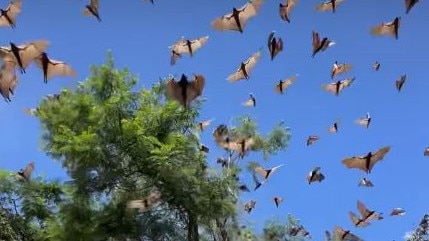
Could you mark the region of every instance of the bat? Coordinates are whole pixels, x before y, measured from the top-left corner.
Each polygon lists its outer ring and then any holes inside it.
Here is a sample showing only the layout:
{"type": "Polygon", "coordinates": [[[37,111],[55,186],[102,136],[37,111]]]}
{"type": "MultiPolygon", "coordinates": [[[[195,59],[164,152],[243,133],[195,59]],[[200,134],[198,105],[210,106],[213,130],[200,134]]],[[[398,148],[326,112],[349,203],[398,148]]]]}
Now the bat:
{"type": "Polygon", "coordinates": [[[373,63],[372,68],[376,71],[378,71],[381,65],[378,61],[377,61],[373,63]]]}
{"type": "Polygon", "coordinates": [[[315,181],[322,182],[325,178],[325,176],[321,173],[320,169],[321,169],[320,167],[316,167],[312,169],[307,176],[307,180],[309,185],[313,182],[317,182],[315,181]]]}
{"type": "Polygon", "coordinates": [[[307,138],[306,145],[309,146],[313,144],[320,139],[317,135],[311,135],[307,138]]]}
{"type": "Polygon", "coordinates": [[[241,62],[240,66],[239,67],[236,71],[236,72],[228,76],[227,80],[231,82],[234,82],[239,80],[244,79],[248,80],[250,77],[250,72],[255,66],[260,58],[261,54],[261,50],[260,50],[256,52],[250,57],[245,61],[241,62]]]}
{"type": "Polygon", "coordinates": [[[21,13],[22,7],[22,0],[12,0],[6,8],[7,9],[0,9],[1,12],[0,17],[0,27],[8,27],[15,28],[16,26],[16,22],[17,16],[21,13]]]}
{"type": "Polygon", "coordinates": [[[286,89],[296,81],[296,76],[294,76],[287,78],[283,80],[279,80],[278,84],[276,84],[275,88],[275,92],[280,93],[278,94],[283,94],[286,89]]]}
{"type": "Polygon", "coordinates": [[[155,191],[151,193],[148,196],[143,199],[137,200],[132,200],[127,202],[127,207],[131,209],[139,209],[139,211],[145,212],[147,211],[154,205],[161,200],[161,194],[159,191],[155,191]]]}
{"type": "Polygon", "coordinates": [[[333,123],[331,127],[330,127],[328,131],[333,134],[338,132],[338,129],[340,121],[338,119],[337,121],[333,123]]]}
{"type": "Polygon", "coordinates": [[[320,40],[319,33],[315,31],[313,31],[312,34],[312,58],[314,58],[317,53],[325,51],[328,48],[336,44],[336,43],[329,39],[330,38],[324,37],[321,42],[320,40]]]}
{"type": "Polygon", "coordinates": [[[337,76],[341,74],[345,73],[351,70],[352,66],[351,64],[345,63],[339,64],[337,63],[339,62],[335,61],[331,70],[331,79],[332,79],[337,76]]]}
{"type": "Polygon", "coordinates": [[[407,75],[406,77],[406,75],[402,75],[399,79],[395,81],[395,85],[398,92],[400,92],[406,80],[407,75]]]}
{"type": "Polygon", "coordinates": [[[222,169],[223,168],[227,166],[228,164],[228,160],[224,158],[219,157],[218,159],[217,157],[217,164],[221,164],[222,169]]]}
{"type": "Polygon", "coordinates": [[[12,42],[10,42],[10,48],[4,46],[0,47],[0,56],[3,56],[3,58],[12,59],[17,63],[20,69],[21,73],[25,73],[25,69],[29,66],[31,62],[37,58],[41,53],[45,51],[50,44],[50,42],[46,40],[38,40],[27,43],[18,46],[12,42]]]}
{"type": "Polygon", "coordinates": [[[419,2],[419,0],[404,0],[405,4],[406,12],[407,15],[411,9],[415,6],[415,4],[419,2]]]}
{"type": "Polygon", "coordinates": [[[391,211],[390,216],[402,216],[406,214],[406,211],[404,209],[400,208],[395,208],[391,211]]]}
{"type": "Polygon", "coordinates": [[[26,182],[29,182],[30,180],[31,175],[35,167],[35,163],[34,162],[30,162],[26,165],[25,169],[21,169],[17,174],[20,179],[26,182]]]}
{"type": "Polygon", "coordinates": [[[402,17],[396,17],[393,21],[385,23],[384,22],[371,28],[370,31],[371,34],[377,36],[390,36],[396,38],[394,39],[398,39],[398,31],[400,26],[401,18],[402,17]]]}
{"type": "Polygon", "coordinates": [[[273,200],[277,208],[278,208],[280,203],[283,202],[283,198],[279,197],[274,197],[273,200]]]}
{"type": "Polygon", "coordinates": [[[193,81],[188,81],[188,77],[182,74],[180,81],[176,82],[174,78],[168,79],[166,86],[168,95],[172,98],[177,101],[186,108],[190,105],[190,103],[198,97],[201,96],[205,85],[205,77],[202,75],[195,75],[193,81]]]}
{"type": "Polygon", "coordinates": [[[145,0],[143,1],[149,2],[153,4],[154,4],[154,0],[145,0]]]}
{"type": "Polygon", "coordinates": [[[358,200],[357,202],[357,206],[358,210],[361,215],[363,220],[365,221],[376,220],[380,220],[384,218],[381,215],[381,213],[378,213],[372,210],[369,210],[362,202],[358,200]]]}
{"type": "Polygon", "coordinates": [[[209,153],[209,149],[210,150],[207,146],[203,145],[200,146],[200,151],[205,153],[209,153]]]}
{"type": "Polygon", "coordinates": [[[256,99],[252,93],[249,94],[250,98],[247,101],[242,104],[243,106],[250,107],[256,107],[256,99]]]}
{"type": "Polygon", "coordinates": [[[199,131],[203,131],[205,129],[210,125],[213,120],[214,119],[208,119],[210,120],[206,120],[198,123],[197,124],[196,126],[199,131]]]}
{"type": "Polygon", "coordinates": [[[246,184],[240,184],[238,187],[239,190],[245,192],[250,192],[250,190],[247,186],[246,184]]]}
{"type": "Polygon", "coordinates": [[[15,73],[15,64],[12,62],[4,62],[0,69],[0,93],[4,99],[7,103],[11,102],[11,96],[9,95],[14,95],[14,91],[17,86],[19,81],[17,76],[15,73]]]}
{"type": "Polygon", "coordinates": [[[365,178],[363,178],[359,181],[358,186],[367,187],[372,187],[374,186],[372,182],[368,179],[364,177],[365,178]]]}
{"type": "Polygon", "coordinates": [[[269,36],[268,39],[267,45],[268,47],[271,59],[272,62],[276,56],[281,52],[283,51],[283,42],[281,38],[278,38],[274,37],[275,33],[275,31],[272,31],[269,36]]]}
{"type": "Polygon", "coordinates": [[[85,6],[83,13],[86,16],[93,16],[100,22],[102,21],[99,14],[99,0],[90,0],[90,4],[85,6]]]}
{"type": "Polygon", "coordinates": [[[221,142],[221,146],[225,149],[239,153],[239,155],[242,159],[243,158],[246,152],[250,150],[250,149],[254,144],[254,140],[252,137],[244,138],[238,138],[232,141],[227,137],[225,141],[223,142],[221,142]]]}
{"type": "Polygon", "coordinates": [[[247,213],[249,213],[255,208],[256,202],[255,200],[252,200],[248,201],[246,204],[245,202],[244,209],[247,213]]]}
{"type": "Polygon", "coordinates": [[[268,169],[266,169],[262,167],[257,164],[256,164],[253,169],[255,173],[259,174],[264,180],[268,180],[269,177],[274,173],[281,167],[285,165],[283,164],[279,165],[275,167],[268,169]]]}
{"type": "Polygon", "coordinates": [[[221,32],[226,31],[238,31],[241,33],[243,33],[245,27],[249,20],[254,17],[259,13],[260,8],[264,1],[265,0],[249,0],[245,5],[240,8],[233,7],[232,13],[228,13],[223,16],[216,19],[212,21],[211,26],[216,30],[221,32]]]}
{"type": "Polygon", "coordinates": [[[225,136],[229,135],[228,134],[228,129],[226,125],[224,124],[220,124],[213,130],[212,134],[216,143],[220,145],[225,141],[225,136]]]}
{"type": "Polygon", "coordinates": [[[361,170],[368,174],[370,174],[375,164],[376,164],[383,159],[386,154],[390,151],[390,146],[387,146],[380,149],[375,152],[374,153],[370,151],[369,153],[364,156],[356,156],[345,158],[342,162],[348,169],[355,168],[361,170]]]}
{"type": "Polygon", "coordinates": [[[357,124],[365,127],[368,129],[371,122],[371,117],[369,113],[370,112],[368,112],[365,117],[358,119],[354,122],[357,124]]]}
{"type": "Polygon", "coordinates": [[[336,226],[335,225],[333,233],[339,240],[344,241],[364,241],[356,235],[350,232],[350,230],[346,230],[338,226],[336,226]]]}
{"type": "Polygon", "coordinates": [[[184,37],[169,47],[171,50],[171,54],[170,65],[175,65],[178,58],[180,58],[183,54],[187,54],[193,57],[195,52],[206,44],[209,38],[209,36],[204,36],[196,39],[190,40],[189,39],[185,40],[184,37]]]}
{"type": "Polygon", "coordinates": [[[311,236],[309,232],[305,229],[303,225],[298,225],[300,226],[292,226],[288,231],[288,233],[289,235],[294,237],[299,235],[304,237],[311,238],[311,236]]]}
{"type": "Polygon", "coordinates": [[[423,154],[425,155],[423,156],[429,156],[429,147],[426,147],[423,154]]]}
{"type": "Polygon", "coordinates": [[[331,234],[328,230],[325,230],[325,241],[333,241],[331,234]]]}
{"type": "Polygon", "coordinates": [[[339,6],[345,0],[329,0],[327,1],[326,1],[317,5],[316,5],[315,9],[318,11],[332,11],[334,14],[338,5],[339,6]]]}
{"type": "Polygon", "coordinates": [[[353,76],[352,78],[348,78],[341,80],[335,81],[337,82],[332,82],[328,84],[322,84],[322,88],[327,91],[332,92],[335,96],[339,96],[340,93],[346,88],[351,86],[355,80],[355,79],[353,76]]]}
{"type": "Polygon", "coordinates": [[[30,115],[34,116],[38,110],[37,108],[26,108],[22,111],[28,115],[30,115]]]}
{"type": "Polygon", "coordinates": [[[366,221],[362,218],[358,218],[358,216],[354,213],[350,211],[349,212],[349,217],[351,221],[355,227],[366,227],[371,224],[370,223],[366,221]]]}
{"type": "Polygon", "coordinates": [[[257,177],[255,172],[252,173],[252,178],[255,185],[254,190],[255,191],[261,187],[265,182],[264,180],[264,182],[260,182],[257,177]]]}
{"type": "Polygon", "coordinates": [[[57,76],[65,76],[76,77],[76,73],[74,69],[69,65],[67,63],[49,58],[46,52],[42,52],[42,54],[34,60],[35,64],[41,69],[42,69],[44,78],[44,83],[47,83],[52,77],[57,76]]]}
{"type": "Polygon", "coordinates": [[[279,13],[280,17],[282,20],[287,22],[290,23],[290,13],[293,8],[294,8],[297,3],[297,0],[286,0],[286,2],[285,4],[279,3],[279,13]]]}

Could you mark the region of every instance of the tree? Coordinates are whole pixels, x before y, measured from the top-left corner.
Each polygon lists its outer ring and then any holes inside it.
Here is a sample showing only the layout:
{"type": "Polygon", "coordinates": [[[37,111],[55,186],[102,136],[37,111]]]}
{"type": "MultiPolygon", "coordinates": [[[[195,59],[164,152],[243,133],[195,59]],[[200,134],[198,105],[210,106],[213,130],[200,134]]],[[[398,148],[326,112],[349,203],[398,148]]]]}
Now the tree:
{"type": "Polygon", "coordinates": [[[419,224],[407,238],[407,241],[428,241],[429,239],[429,214],[425,214],[421,220],[419,224]]]}

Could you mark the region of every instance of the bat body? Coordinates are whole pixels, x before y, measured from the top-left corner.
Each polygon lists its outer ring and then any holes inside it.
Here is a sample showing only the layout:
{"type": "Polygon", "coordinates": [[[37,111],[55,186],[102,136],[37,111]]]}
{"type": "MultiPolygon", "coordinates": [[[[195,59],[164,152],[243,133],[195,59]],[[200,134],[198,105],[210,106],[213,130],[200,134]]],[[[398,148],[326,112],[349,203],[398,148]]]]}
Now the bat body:
{"type": "Polygon", "coordinates": [[[297,3],[297,0],[286,0],[286,2],[285,4],[279,3],[279,13],[280,17],[282,20],[287,22],[290,23],[290,13],[293,8],[294,8],[297,3]]]}
{"type": "Polygon", "coordinates": [[[406,75],[402,75],[399,79],[395,81],[395,85],[398,92],[400,92],[403,87],[404,84],[406,80],[406,75]]]}
{"type": "Polygon", "coordinates": [[[317,5],[316,5],[315,9],[318,11],[332,11],[332,13],[335,13],[337,6],[338,6],[345,0],[329,0],[317,5]]]}
{"type": "Polygon", "coordinates": [[[47,83],[52,77],[57,76],[69,76],[74,77],[77,75],[73,68],[71,66],[64,62],[52,59],[49,58],[46,52],[43,52],[40,56],[35,59],[35,62],[37,66],[41,69],[42,69],[44,78],[44,83],[47,83]]]}
{"type": "Polygon", "coordinates": [[[231,82],[234,82],[239,80],[244,79],[248,80],[250,77],[250,72],[254,67],[260,58],[261,54],[261,50],[260,50],[256,52],[250,57],[245,61],[241,62],[240,66],[236,71],[236,72],[228,76],[227,80],[231,82]]]}
{"type": "Polygon", "coordinates": [[[371,117],[369,113],[367,113],[366,116],[355,121],[356,124],[366,127],[368,129],[371,122],[371,117]]]}
{"type": "Polygon", "coordinates": [[[345,73],[351,70],[352,66],[351,64],[345,63],[340,64],[336,61],[335,61],[331,70],[331,79],[332,79],[337,76],[341,74],[345,73]]]}
{"type": "Polygon", "coordinates": [[[286,89],[296,81],[296,76],[293,76],[283,80],[280,80],[278,84],[276,84],[275,89],[276,92],[280,94],[283,94],[286,89]]]}
{"type": "Polygon", "coordinates": [[[183,54],[187,54],[193,57],[194,53],[206,44],[209,38],[209,36],[204,36],[199,38],[191,40],[184,40],[183,38],[171,46],[168,47],[171,49],[171,58],[170,63],[171,65],[175,65],[178,58],[180,58],[183,54]]]}
{"type": "Polygon", "coordinates": [[[346,88],[350,86],[351,86],[355,79],[353,76],[352,78],[348,78],[343,80],[338,80],[338,81],[327,84],[323,84],[322,87],[325,90],[331,92],[336,96],[340,96],[338,95],[346,88]]]}
{"type": "Polygon", "coordinates": [[[415,4],[419,2],[419,0],[404,0],[405,4],[406,12],[407,15],[411,9],[415,6],[415,4]]]}
{"type": "Polygon", "coordinates": [[[314,58],[317,53],[325,51],[326,49],[335,44],[336,43],[326,37],[324,38],[320,41],[320,38],[318,32],[314,31],[312,33],[312,58],[314,58]]]}
{"type": "Polygon", "coordinates": [[[205,77],[201,75],[195,75],[193,81],[189,82],[187,77],[183,73],[180,80],[181,81],[177,82],[173,78],[168,81],[166,85],[168,95],[177,101],[186,108],[190,105],[190,103],[198,97],[201,96],[205,85],[205,77]]]}
{"type": "Polygon", "coordinates": [[[368,174],[370,174],[375,164],[382,160],[386,154],[390,151],[390,147],[386,146],[378,150],[374,153],[370,151],[367,155],[363,156],[359,156],[355,157],[346,158],[341,162],[348,168],[355,168],[363,171],[368,174]]]}
{"type": "Polygon", "coordinates": [[[26,182],[29,182],[30,180],[31,175],[35,167],[35,166],[34,162],[29,162],[23,171],[22,169],[17,173],[19,178],[20,178],[26,182]]]}
{"type": "Polygon", "coordinates": [[[321,173],[320,169],[321,169],[320,167],[316,167],[312,170],[311,170],[307,177],[308,184],[311,184],[313,182],[317,182],[315,181],[322,182],[325,178],[325,176],[321,173]]]}
{"type": "Polygon", "coordinates": [[[358,216],[354,213],[350,211],[349,213],[349,217],[355,227],[365,227],[369,225],[370,223],[366,221],[362,218],[358,218],[358,216]]]}
{"type": "Polygon", "coordinates": [[[283,202],[283,198],[279,197],[274,197],[273,200],[277,208],[278,208],[280,203],[283,202]]]}
{"type": "Polygon", "coordinates": [[[337,121],[333,123],[331,127],[329,128],[329,132],[333,134],[338,132],[339,122],[340,122],[338,119],[337,121]]]}
{"type": "Polygon", "coordinates": [[[255,96],[251,93],[248,95],[250,96],[249,100],[248,100],[242,104],[245,106],[248,107],[256,107],[256,100],[255,96]]]}
{"type": "Polygon", "coordinates": [[[390,36],[396,38],[394,39],[398,39],[398,33],[400,25],[401,19],[401,17],[396,17],[393,21],[386,23],[382,23],[371,28],[370,32],[372,35],[379,36],[390,36]]]}
{"type": "Polygon", "coordinates": [[[365,221],[376,220],[380,220],[384,218],[378,213],[373,210],[369,210],[362,202],[358,200],[357,202],[357,206],[358,210],[361,215],[363,220],[365,221]]]}
{"type": "Polygon", "coordinates": [[[314,143],[319,140],[319,137],[315,135],[311,135],[307,138],[306,145],[308,146],[312,145],[314,143]]]}
{"type": "Polygon", "coordinates": [[[372,187],[374,186],[372,182],[366,178],[364,178],[366,177],[362,178],[359,182],[358,186],[368,187],[372,187]]]}
{"type": "Polygon", "coordinates": [[[374,64],[373,62],[372,68],[376,71],[378,71],[381,65],[377,60],[374,64]]]}
{"type": "Polygon", "coordinates": [[[334,234],[339,240],[344,241],[364,241],[356,235],[350,232],[350,230],[346,230],[338,226],[337,225],[334,229],[334,234]]]}
{"type": "Polygon", "coordinates": [[[221,32],[226,31],[238,31],[242,34],[246,25],[249,20],[257,15],[262,4],[263,4],[264,0],[250,0],[242,7],[238,9],[234,7],[232,12],[225,15],[212,21],[211,26],[216,30],[221,32]]]}
{"type": "Polygon", "coordinates": [[[86,16],[93,16],[100,22],[102,21],[99,14],[99,0],[90,0],[90,4],[85,6],[83,13],[86,16]]]}
{"type": "Polygon", "coordinates": [[[6,8],[7,9],[0,9],[0,27],[8,27],[15,28],[16,26],[16,22],[17,16],[21,13],[22,7],[22,0],[12,0],[6,8]]]}
{"type": "Polygon", "coordinates": [[[283,51],[283,42],[281,38],[278,38],[274,37],[275,32],[273,31],[269,36],[267,45],[270,53],[271,60],[272,62],[277,55],[277,54],[283,51]]]}

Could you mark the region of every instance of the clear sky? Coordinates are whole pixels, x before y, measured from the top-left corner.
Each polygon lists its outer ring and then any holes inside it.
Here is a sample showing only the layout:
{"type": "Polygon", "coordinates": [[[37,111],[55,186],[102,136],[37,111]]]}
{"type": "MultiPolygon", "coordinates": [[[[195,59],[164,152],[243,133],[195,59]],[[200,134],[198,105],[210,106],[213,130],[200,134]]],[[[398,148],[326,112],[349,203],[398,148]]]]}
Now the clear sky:
{"type": "MultiPolygon", "coordinates": [[[[245,161],[260,161],[265,167],[286,164],[258,191],[243,195],[244,200],[257,199],[256,209],[245,217],[260,228],[266,218],[277,217],[284,221],[288,212],[294,214],[311,233],[314,240],[322,240],[324,230],[331,230],[336,224],[350,230],[367,240],[401,240],[405,232],[413,228],[428,209],[429,198],[424,177],[429,169],[429,158],[423,156],[424,149],[429,143],[429,118],[427,107],[429,83],[426,79],[427,68],[424,59],[429,51],[424,30],[429,19],[427,1],[419,2],[406,16],[404,1],[345,0],[336,13],[315,11],[316,0],[300,1],[291,13],[291,24],[281,21],[278,12],[279,1],[265,1],[257,17],[250,20],[243,33],[233,32],[216,33],[210,26],[212,20],[231,11],[233,6],[240,7],[245,4],[244,0],[220,1],[216,0],[156,1],[154,5],[139,0],[119,1],[100,1],[101,22],[81,14],[88,1],[45,0],[43,4],[32,1],[23,1],[23,11],[18,17],[16,29],[0,28],[2,46],[12,41],[19,44],[38,39],[48,39],[51,43],[47,51],[52,58],[69,62],[78,73],[78,78],[55,78],[44,85],[41,71],[32,65],[21,78],[11,103],[0,103],[0,125],[2,136],[0,167],[17,171],[30,160],[36,161],[35,175],[43,175],[50,179],[65,178],[60,164],[48,158],[40,149],[41,134],[37,118],[24,114],[22,109],[36,106],[44,95],[58,92],[63,87],[73,87],[88,76],[90,65],[105,63],[107,49],[112,49],[118,67],[127,67],[140,77],[139,85],[149,87],[160,78],[172,74],[176,75],[200,73],[206,76],[206,85],[202,96],[207,99],[201,114],[201,120],[216,118],[203,135],[203,142],[211,147],[210,160],[213,164],[217,156],[225,153],[212,142],[211,130],[219,124],[227,124],[232,116],[250,114],[259,124],[261,133],[266,133],[282,119],[291,128],[292,136],[289,148],[264,163],[260,155],[249,155],[245,161]],[[376,187],[370,188],[357,188],[358,180],[365,176],[361,171],[345,168],[341,162],[344,157],[364,154],[390,144],[391,150],[383,161],[377,164],[369,176],[376,187]],[[209,34],[209,42],[192,57],[184,57],[174,66],[169,66],[170,54],[168,47],[182,36],[192,39],[209,34]],[[354,69],[336,78],[356,77],[354,84],[336,97],[321,89],[321,84],[330,82],[330,70],[335,60],[351,63],[354,69]],[[371,209],[385,213],[385,220],[373,222],[368,228],[354,228],[348,217],[348,211],[356,211],[356,202],[359,198],[371,209]],[[262,57],[253,70],[249,81],[230,83],[225,79],[246,59],[263,46],[262,57]],[[398,40],[388,37],[374,37],[369,34],[369,28],[380,23],[393,20],[397,15],[402,17],[398,40]],[[312,30],[317,30],[322,37],[329,37],[338,44],[311,59],[312,30]],[[284,40],[284,50],[271,62],[266,45],[269,33],[273,30],[284,40]],[[282,95],[274,93],[274,86],[279,79],[299,73],[296,82],[282,95]],[[322,183],[306,184],[305,176],[315,166],[321,166],[326,178],[322,183]],[[355,119],[364,116],[367,111],[373,116],[369,130],[354,124],[355,119]],[[241,105],[248,97],[250,91],[257,97],[257,108],[246,108],[241,105]],[[407,73],[407,81],[400,93],[396,92],[394,81],[407,73]],[[402,217],[387,216],[394,207],[403,207],[408,213],[402,217]],[[309,147],[304,144],[309,134],[320,135],[320,141],[309,147]],[[341,119],[338,133],[330,134],[327,129],[337,118],[341,119]],[[277,210],[272,200],[275,195],[286,199],[277,210]],[[382,65],[377,73],[370,67],[376,59],[382,65]]],[[[252,186],[250,177],[245,171],[243,177],[252,186]]],[[[9,3],[2,2],[3,9],[9,3]]]]}

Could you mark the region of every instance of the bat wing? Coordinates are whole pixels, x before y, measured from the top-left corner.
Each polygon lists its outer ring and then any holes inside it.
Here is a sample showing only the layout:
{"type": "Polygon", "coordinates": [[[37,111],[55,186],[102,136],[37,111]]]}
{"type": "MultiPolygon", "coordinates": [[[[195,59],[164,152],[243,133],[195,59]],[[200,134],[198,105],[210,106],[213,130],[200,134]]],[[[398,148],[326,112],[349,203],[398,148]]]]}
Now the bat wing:
{"type": "Polygon", "coordinates": [[[380,36],[385,35],[395,37],[395,28],[392,21],[389,23],[382,23],[371,28],[370,33],[373,35],[380,36]]]}
{"type": "Polygon", "coordinates": [[[281,83],[283,91],[285,90],[296,81],[296,76],[292,76],[292,77],[286,79],[281,83]]]}
{"type": "Polygon", "coordinates": [[[336,83],[331,83],[327,84],[322,84],[322,88],[327,91],[334,93],[332,94],[337,94],[336,83]]]}
{"type": "Polygon", "coordinates": [[[195,75],[194,79],[192,83],[188,85],[187,90],[187,97],[186,104],[188,105],[195,99],[202,94],[205,84],[205,77],[201,75],[195,75]]]}
{"type": "Polygon", "coordinates": [[[179,85],[175,82],[174,78],[173,78],[169,80],[168,81],[166,84],[167,92],[169,96],[180,103],[180,104],[185,105],[185,101],[181,93],[181,89],[179,85]]]}
{"type": "Polygon", "coordinates": [[[186,41],[182,41],[184,42],[176,43],[172,46],[172,50],[179,54],[185,53],[188,54],[190,53],[186,41]]]}
{"type": "Polygon", "coordinates": [[[26,179],[28,180],[31,176],[32,173],[34,169],[34,162],[31,162],[27,164],[26,168],[25,168],[23,173],[26,179]]]}
{"type": "Polygon", "coordinates": [[[366,172],[365,159],[364,157],[351,157],[343,160],[342,162],[346,167],[350,169],[352,168],[356,168],[361,170],[365,172],[366,172]]]}
{"type": "Polygon", "coordinates": [[[251,57],[244,62],[246,71],[249,75],[250,72],[255,66],[260,58],[261,54],[261,50],[260,50],[256,52],[251,56],[251,57]]]}
{"type": "Polygon", "coordinates": [[[354,226],[355,225],[359,222],[359,219],[356,214],[350,211],[349,212],[349,217],[350,219],[354,226]]]}
{"type": "Polygon", "coordinates": [[[390,147],[388,146],[387,146],[380,149],[371,157],[370,162],[369,169],[371,170],[375,164],[383,159],[386,154],[390,151],[390,147]]]}
{"type": "Polygon", "coordinates": [[[199,49],[206,44],[209,38],[209,36],[205,36],[201,37],[192,41],[191,42],[191,47],[193,51],[194,52],[195,52],[199,49]]]}
{"type": "MultiPolygon", "coordinates": [[[[64,62],[51,59],[49,59],[47,71],[47,78],[48,80],[55,76],[65,76],[76,77],[77,73],[75,71],[71,66],[64,62]]],[[[42,63],[40,58],[38,58],[34,60],[36,64],[39,68],[43,68],[42,63]]]]}
{"type": "Polygon", "coordinates": [[[242,27],[243,30],[249,20],[250,19],[258,14],[260,8],[264,1],[265,0],[252,0],[248,2],[241,8],[237,10],[241,12],[239,15],[239,19],[242,27]]]}
{"type": "Polygon", "coordinates": [[[250,99],[244,102],[243,103],[242,105],[245,106],[250,107],[254,107],[254,100],[252,99],[250,99]]]}
{"type": "Polygon", "coordinates": [[[362,217],[363,218],[369,217],[367,216],[370,214],[368,209],[366,207],[362,202],[358,200],[357,203],[357,208],[362,217]]]}
{"type": "Polygon", "coordinates": [[[256,166],[254,169],[255,172],[258,173],[261,177],[265,179],[266,175],[267,175],[267,171],[263,168],[259,166],[256,166]]]}
{"type": "Polygon", "coordinates": [[[337,75],[345,73],[351,70],[352,69],[352,65],[350,64],[344,63],[346,64],[342,64],[338,70],[336,74],[337,75]]]}
{"type": "Polygon", "coordinates": [[[230,74],[227,78],[228,81],[233,82],[240,80],[245,78],[244,74],[241,68],[238,68],[234,73],[230,74]]]}
{"type": "Polygon", "coordinates": [[[324,2],[320,4],[316,5],[315,9],[318,11],[332,11],[333,9],[333,4],[331,0],[324,2]]]}
{"type": "Polygon", "coordinates": [[[46,50],[46,49],[50,44],[50,42],[46,40],[37,40],[24,45],[18,46],[19,49],[20,47],[20,55],[23,67],[27,68],[31,62],[37,58],[40,54],[46,50]]]}
{"type": "Polygon", "coordinates": [[[354,82],[355,78],[349,78],[347,79],[346,79],[342,81],[341,81],[339,89],[339,93],[340,92],[347,87],[348,87],[354,82]]]}
{"type": "Polygon", "coordinates": [[[288,7],[288,3],[286,3],[286,5],[281,4],[283,3],[279,3],[279,12],[280,18],[284,21],[290,22],[289,18],[288,7]]]}
{"type": "Polygon", "coordinates": [[[368,121],[370,121],[366,118],[360,118],[362,119],[358,119],[354,122],[359,125],[367,127],[366,126],[368,125],[368,121]]]}
{"type": "Polygon", "coordinates": [[[11,2],[5,10],[6,13],[10,20],[11,20],[12,24],[10,23],[6,17],[7,16],[1,16],[0,19],[0,26],[8,26],[15,25],[17,16],[19,15],[22,9],[22,0],[15,0],[11,2]]]}
{"type": "Polygon", "coordinates": [[[232,13],[229,13],[212,21],[211,26],[216,30],[221,32],[229,30],[238,31],[240,30],[234,18],[232,13]]]}
{"type": "Polygon", "coordinates": [[[268,38],[267,45],[271,53],[272,50],[272,46],[271,43],[274,37],[275,32],[273,32],[275,31],[271,32],[268,38]]]}
{"type": "Polygon", "coordinates": [[[406,14],[410,13],[409,12],[414,6],[418,1],[419,0],[405,0],[406,14]]]}
{"type": "Polygon", "coordinates": [[[319,34],[315,31],[313,31],[312,34],[312,41],[313,53],[319,48],[320,42],[319,34]]]}

